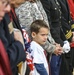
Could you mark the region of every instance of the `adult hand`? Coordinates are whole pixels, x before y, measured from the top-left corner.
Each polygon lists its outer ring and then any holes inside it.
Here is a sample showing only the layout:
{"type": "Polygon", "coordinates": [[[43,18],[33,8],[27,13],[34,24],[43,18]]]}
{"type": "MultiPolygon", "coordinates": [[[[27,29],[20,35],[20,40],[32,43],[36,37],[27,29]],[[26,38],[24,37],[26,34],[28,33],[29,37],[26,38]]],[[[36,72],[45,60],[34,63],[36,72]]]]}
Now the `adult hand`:
{"type": "Polygon", "coordinates": [[[54,52],[54,54],[59,55],[61,55],[63,53],[62,46],[61,48],[60,44],[56,44],[56,48],[54,52]]]}

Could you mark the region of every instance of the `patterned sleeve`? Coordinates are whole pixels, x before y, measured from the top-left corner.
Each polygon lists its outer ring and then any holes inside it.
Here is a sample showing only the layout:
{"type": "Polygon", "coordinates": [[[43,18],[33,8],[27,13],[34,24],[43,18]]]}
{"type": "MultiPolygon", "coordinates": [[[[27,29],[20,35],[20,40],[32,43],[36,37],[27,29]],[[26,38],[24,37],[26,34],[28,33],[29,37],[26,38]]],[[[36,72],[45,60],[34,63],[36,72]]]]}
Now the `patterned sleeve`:
{"type": "Polygon", "coordinates": [[[39,19],[43,20],[43,17],[36,3],[32,3],[32,10],[31,8],[32,12],[31,14],[33,18],[33,21],[39,19]]]}
{"type": "Polygon", "coordinates": [[[15,10],[16,13],[20,23],[21,27],[25,27],[25,28],[28,32],[30,24],[33,22],[33,18],[31,14],[32,10],[31,12],[31,3],[26,1],[26,2],[17,8],[15,10]]]}

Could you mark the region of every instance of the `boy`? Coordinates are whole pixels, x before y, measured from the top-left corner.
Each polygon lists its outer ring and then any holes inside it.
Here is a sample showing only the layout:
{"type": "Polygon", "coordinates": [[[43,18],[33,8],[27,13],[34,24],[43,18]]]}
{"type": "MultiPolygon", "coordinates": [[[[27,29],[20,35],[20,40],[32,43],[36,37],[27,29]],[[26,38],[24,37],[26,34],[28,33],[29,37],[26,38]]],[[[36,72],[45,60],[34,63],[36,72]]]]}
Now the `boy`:
{"type": "Polygon", "coordinates": [[[46,23],[42,20],[37,20],[33,22],[30,27],[31,32],[32,40],[30,47],[31,53],[32,59],[33,57],[34,69],[33,74],[36,75],[49,75],[48,68],[48,66],[47,61],[45,56],[44,49],[40,46],[43,45],[46,43],[49,31],[49,28],[46,23]]]}

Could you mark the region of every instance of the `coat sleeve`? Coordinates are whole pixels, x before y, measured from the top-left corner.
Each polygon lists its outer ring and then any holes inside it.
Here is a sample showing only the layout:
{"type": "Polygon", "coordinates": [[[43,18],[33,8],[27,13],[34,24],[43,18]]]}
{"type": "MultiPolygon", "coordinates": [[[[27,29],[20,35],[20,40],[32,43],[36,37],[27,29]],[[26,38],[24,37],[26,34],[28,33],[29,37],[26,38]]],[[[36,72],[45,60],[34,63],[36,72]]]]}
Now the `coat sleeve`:
{"type": "Polygon", "coordinates": [[[63,30],[65,34],[66,39],[70,42],[71,42],[73,35],[72,36],[71,25],[71,19],[69,7],[67,1],[68,0],[62,0],[64,1],[58,0],[59,3],[61,7],[62,17],[61,21],[63,22],[61,22],[63,30]]]}
{"type": "Polygon", "coordinates": [[[14,67],[17,66],[21,61],[25,61],[26,58],[26,56],[23,46],[19,41],[15,41],[14,38],[12,37],[8,31],[7,25],[6,25],[5,24],[3,25],[3,23],[0,23],[0,38],[2,41],[4,45],[9,57],[10,63],[11,64],[11,67],[13,69],[14,67]],[[4,26],[6,27],[4,28],[4,26]],[[6,28],[6,29],[5,29],[6,28]]]}

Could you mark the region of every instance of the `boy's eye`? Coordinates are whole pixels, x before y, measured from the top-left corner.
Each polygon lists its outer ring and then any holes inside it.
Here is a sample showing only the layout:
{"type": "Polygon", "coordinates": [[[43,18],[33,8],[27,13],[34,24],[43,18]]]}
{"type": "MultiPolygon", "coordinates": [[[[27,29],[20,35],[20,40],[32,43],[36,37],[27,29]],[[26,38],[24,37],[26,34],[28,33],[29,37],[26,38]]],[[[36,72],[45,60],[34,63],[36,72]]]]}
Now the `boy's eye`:
{"type": "Polygon", "coordinates": [[[41,34],[43,36],[46,34],[41,34]]]}
{"type": "Polygon", "coordinates": [[[48,36],[48,34],[40,34],[43,36],[48,36]]]}

